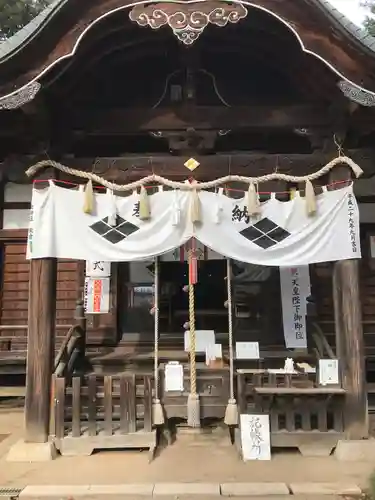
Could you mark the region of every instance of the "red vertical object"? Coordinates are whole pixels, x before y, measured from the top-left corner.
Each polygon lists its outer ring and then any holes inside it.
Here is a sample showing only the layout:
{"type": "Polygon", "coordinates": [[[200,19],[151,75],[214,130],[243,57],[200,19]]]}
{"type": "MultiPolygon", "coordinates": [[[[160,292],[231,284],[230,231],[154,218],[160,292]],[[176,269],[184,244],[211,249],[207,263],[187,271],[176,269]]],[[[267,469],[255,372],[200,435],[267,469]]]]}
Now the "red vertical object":
{"type": "Polygon", "coordinates": [[[189,284],[195,285],[197,282],[197,276],[198,272],[197,265],[196,246],[196,242],[194,238],[193,238],[191,242],[191,246],[190,248],[192,252],[192,257],[190,261],[189,259],[189,284]]]}

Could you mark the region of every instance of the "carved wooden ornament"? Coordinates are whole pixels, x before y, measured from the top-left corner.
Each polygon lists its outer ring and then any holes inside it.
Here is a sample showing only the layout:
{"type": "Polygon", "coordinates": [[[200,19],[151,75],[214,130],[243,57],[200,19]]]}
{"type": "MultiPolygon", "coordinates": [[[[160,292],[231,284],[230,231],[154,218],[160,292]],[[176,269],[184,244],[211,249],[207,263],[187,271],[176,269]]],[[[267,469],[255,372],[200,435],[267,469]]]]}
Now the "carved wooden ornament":
{"type": "Polygon", "coordinates": [[[172,30],[175,36],[186,45],[191,45],[197,40],[209,23],[219,27],[223,27],[230,23],[236,23],[247,16],[248,10],[241,4],[237,4],[229,3],[218,0],[214,1],[187,3],[174,3],[166,2],[144,5],[145,4],[136,5],[130,12],[129,16],[131,21],[135,22],[141,26],[149,26],[153,29],[158,29],[163,26],[168,25],[172,30]]]}
{"type": "Polygon", "coordinates": [[[0,98],[0,110],[9,110],[16,109],[20,107],[33,100],[41,88],[41,84],[36,81],[30,83],[18,91],[11,95],[0,98]]]}
{"type": "Polygon", "coordinates": [[[338,86],[342,92],[347,98],[356,103],[365,107],[375,107],[375,95],[360,88],[355,86],[349,82],[345,80],[341,80],[338,82],[338,86]]]}

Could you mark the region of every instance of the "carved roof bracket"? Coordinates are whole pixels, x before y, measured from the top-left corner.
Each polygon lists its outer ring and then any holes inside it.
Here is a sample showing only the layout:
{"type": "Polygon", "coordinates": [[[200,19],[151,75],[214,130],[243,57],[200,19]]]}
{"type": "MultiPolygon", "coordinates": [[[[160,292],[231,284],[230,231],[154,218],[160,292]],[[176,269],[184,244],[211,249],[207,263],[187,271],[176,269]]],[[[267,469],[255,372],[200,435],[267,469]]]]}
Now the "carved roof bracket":
{"type": "Polygon", "coordinates": [[[16,109],[20,107],[33,100],[41,88],[41,84],[35,80],[17,91],[9,95],[2,98],[0,96],[0,110],[11,110],[16,109]]]}
{"type": "Polygon", "coordinates": [[[247,16],[248,11],[241,3],[232,3],[221,0],[209,0],[204,2],[200,1],[190,3],[182,1],[180,2],[162,2],[151,4],[139,4],[133,7],[129,14],[130,20],[137,23],[140,26],[148,26],[154,29],[158,29],[166,25],[170,27],[179,41],[186,45],[191,45],[197,40],[204,30],[209,24],[215,25],[219,27],[223,27],[230,23],[236,23],[247,16]]]}

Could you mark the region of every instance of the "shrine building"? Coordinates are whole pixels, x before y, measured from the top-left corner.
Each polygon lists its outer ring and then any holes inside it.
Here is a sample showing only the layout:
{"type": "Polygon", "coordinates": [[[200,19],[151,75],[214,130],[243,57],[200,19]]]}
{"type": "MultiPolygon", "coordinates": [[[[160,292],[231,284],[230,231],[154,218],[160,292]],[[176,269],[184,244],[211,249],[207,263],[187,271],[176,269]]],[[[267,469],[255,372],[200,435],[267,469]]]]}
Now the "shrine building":
{"type": "Polygon", "coordinates": [[[96,449],[148,448],[152,459],[161,434],[177,437],[184,427],[223,429],[241,452],[241,418],[252,414],[270,420],[270,453],[279,447],[298,448],[303,455],[327,454],[353,440],[372,438],[375,389],[375,39],[347,19],[325,0],[243,1],[210,0],[165,2],[116,0],[55,0],[22,30],[0,44],[0,288],[0,385],[25,384],[25,442],[52,445],[62,454],[90,454],[96,449]]]}

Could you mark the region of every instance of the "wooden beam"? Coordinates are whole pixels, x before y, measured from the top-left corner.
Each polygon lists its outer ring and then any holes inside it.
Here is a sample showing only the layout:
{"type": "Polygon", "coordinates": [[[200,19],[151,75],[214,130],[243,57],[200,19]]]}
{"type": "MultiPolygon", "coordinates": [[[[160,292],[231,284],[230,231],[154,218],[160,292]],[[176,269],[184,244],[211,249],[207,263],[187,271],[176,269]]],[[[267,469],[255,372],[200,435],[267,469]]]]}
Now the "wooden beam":
{"type": "MultiPolygon", "coordinates": [[[[333,291],[336,339],[336,354],[338,358],[343,386],[346,391],[344,411],[345,434],[348,439],[362,439],[368,437],[368,406],[366,386],[366,375],[364,345],[359,278],[359,260],[354,259],[335,262],[333,272],[333,291]]],[[[351,179],[351,171],[345,166],[332,171],[330,175],[330,182],[351,179]]]]}
{"type": "Polygon", "coordinates": [[[256,128],[292,128],[329,127],[329,117],[326,108],[316,105],[291,105],[289,106],[240,106],[236,107],[214,106],[198,106],[192,109],[187,109],[182,107],[149,109],[151,108],[117,109],[98,111],[92,111],[88,109],[80,109],[72,111],[69,115],[61,115],[58,120],[63,120],[68,128],[90,135],[111,135],[133,133],[137,131],[160,131],[183,130],[190,128],[197,130],[256,128]]]}
{"type": "MultiPolygon", "coordinates": [[[[205,180],[228,175],[229,172],[235,175],[262,175],[274,172],[277,166],[279,172],[288,173],[294,175],[304,175],[314,172],[332,160],[336,153],[327,153],[316,152],[309,154],[272,154],[244,152],[245,153],[235,153],[194,156],[201,164],[194,172],[194,177],[199,180],[205,180]]],[[[121,182],[128,182],[153,173],[172,178],[186,178],[191,174],[183,164],[188,160],[187,156],[145,154],[141,155],[129,155],[122,157],[100,157],[76,158],[71,156],[59,158],[52,157],[67,166],[80,170],[92,171],[107,178],[121,182]]],[[[25,170],[46,156],[28,156],[10,157],[0,165],[0,171],[5,175],[12,172],[12,181],[27,182],[25,170]]],[[[372,175],[375,171],[375,154],[373,150],[358,149],[345,151],[347,155],[357,162],[368,176],[372,175]]],[[[63,174],[62,179],[67,178],[63,174]]]]}
{"type": "MultiPolygon", "coordinates": [[[[234,175],[262,175],[274,172],[277,166],[279,172],[288,173],[294,175],[305,175],[313,172],[330,162],[335,155],[316,152],[311,154],[263,154],[249,153],[197,156],[193,156],[201,164],[194,172],[194,177],[198,180],[205,180],[225,176],[230,172],[234,175]]],[[[129,155],[125,157],[109,158],[64,158],[60,161],[66,165],[79,170],[93,170],[100,175],[104,175],[106,178],[119,181],[130,181],[152,173],[173,178],[186,178],[191,174],[184,165],[188,157],[182,156],[147,155],[141,156],[129,155]]],[[[375,158],[375,152],[366,150],[350,150],[346,152],[353,160],[357,162],[366,173],[374,172],[375,158]]],[[[29,160],[28,167],[34,163],[29,160]]],[[[14,161],[9,168],[14,168],[14,161]]]]}
{"type": "Polygon", "coordinates": [[[31,260],[30,264],[28,331],[28,343],[26,377],[25,418],[26,432],[25,438],[27,442],[47,442],[49,431],[49,421],[51,398],[50,390],[53,365],[55,328],[56,286],[57,271],[56,259],[41,259],[37,260],[31,260]]]}

